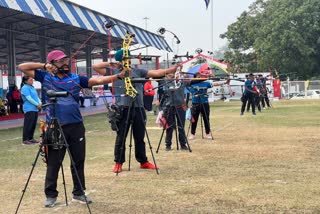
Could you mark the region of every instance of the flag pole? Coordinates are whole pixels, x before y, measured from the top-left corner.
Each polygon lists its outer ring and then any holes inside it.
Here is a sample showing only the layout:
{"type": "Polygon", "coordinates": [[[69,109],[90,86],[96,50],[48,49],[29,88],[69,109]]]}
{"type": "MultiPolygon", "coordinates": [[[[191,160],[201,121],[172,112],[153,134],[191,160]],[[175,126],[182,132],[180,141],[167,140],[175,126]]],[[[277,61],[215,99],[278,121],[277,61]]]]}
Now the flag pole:
{"type": "Polygon", "coordinates": [[[211,29],[211,52],[213,52],[213,2],[211,2],[211,23],[210,21],[211,29]]]}

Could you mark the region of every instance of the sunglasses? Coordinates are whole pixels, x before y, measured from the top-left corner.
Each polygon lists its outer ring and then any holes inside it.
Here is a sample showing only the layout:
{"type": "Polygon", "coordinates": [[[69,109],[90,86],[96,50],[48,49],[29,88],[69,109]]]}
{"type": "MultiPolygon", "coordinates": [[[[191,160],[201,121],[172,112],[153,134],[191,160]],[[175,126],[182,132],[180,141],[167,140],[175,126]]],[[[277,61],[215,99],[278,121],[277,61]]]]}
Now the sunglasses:
{"type": "Polygon", "coordinates": [[[55,63],[62,63],[66,62],[70,60],[70,58],[66,57],[67,58],[63,58],[59,60],[54,60],[55,63]]]}

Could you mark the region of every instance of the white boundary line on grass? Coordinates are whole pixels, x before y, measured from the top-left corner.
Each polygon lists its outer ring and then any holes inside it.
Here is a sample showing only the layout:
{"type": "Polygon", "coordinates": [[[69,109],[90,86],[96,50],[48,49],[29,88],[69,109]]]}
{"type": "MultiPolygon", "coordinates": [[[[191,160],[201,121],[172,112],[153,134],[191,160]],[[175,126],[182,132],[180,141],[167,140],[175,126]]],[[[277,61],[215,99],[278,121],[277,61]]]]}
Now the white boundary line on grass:
{"type": "Polygon", "coordinates": [[[232,121],[230,122],[224,126],[216,130],[215,131],[215,132],[220,131],[228,127],[233,124],[234,121],[232,121]]]}

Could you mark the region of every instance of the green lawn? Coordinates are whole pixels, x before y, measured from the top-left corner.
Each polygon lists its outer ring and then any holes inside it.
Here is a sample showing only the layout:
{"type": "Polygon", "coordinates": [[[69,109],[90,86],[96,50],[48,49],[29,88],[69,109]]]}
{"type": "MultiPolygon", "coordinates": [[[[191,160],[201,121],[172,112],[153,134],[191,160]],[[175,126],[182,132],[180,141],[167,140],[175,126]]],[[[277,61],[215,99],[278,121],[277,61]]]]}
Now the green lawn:
{"type": "MultiPolygon", "coordinates": [[[[132,154],[131,171],[128,171],[129,148],[127,144],[127,161],[124,165],[124,171],[117,176],[111,171],[113,167],[113,148],[115,136],[106,120],[106,114],[101,114],[85,117],[85,122],[87,137],[86,176],[87,192],[94,202],[91,206],[92,213],[235,213],[320,213],[320,143],[320,100],[273,101],[273,108],[266,110],[254,117],[249,112],[240,118],[240,102],[217,102],[211,104],[211,125],[215,141],[201,139],[201,126],[198,127],[195,140],[189,141],[193,153],[174,150],[167,152],[162,141],[159,153],[155,153],[162,130],[157,128],[154,115],[148,113],[147,129],[157,164],[161,170],[158,176],[155,171],[141,169],[132,154]]],[[[0,198],[4,203],[0,203],[0,213],[14,213],[38,150],[37,146],[21,146],[21,127],[7,130],[0,130],[1,139],[0,162],[0,198]]],[[[43,190],[46,165],[39,159],[18,213],[89,213],[85,205],[70,203],[67,208],[64,204],[64,193],[61,176],[58,181],[59,203],[54,209],[43,208],[44,196],[43,190]]],[[[64,162],[67,193],[69,201],[72,194],[72,183],[69,168],[70,163],[67,155],[64,162]]],[[[147,144],[147,153],[149,160],[152,160],[148,143],[147,144]]],[[[186,123],[187,130],[190,123],[186,123]]],[[[39,136],[38,129],[35,136],[39,136]]]]}

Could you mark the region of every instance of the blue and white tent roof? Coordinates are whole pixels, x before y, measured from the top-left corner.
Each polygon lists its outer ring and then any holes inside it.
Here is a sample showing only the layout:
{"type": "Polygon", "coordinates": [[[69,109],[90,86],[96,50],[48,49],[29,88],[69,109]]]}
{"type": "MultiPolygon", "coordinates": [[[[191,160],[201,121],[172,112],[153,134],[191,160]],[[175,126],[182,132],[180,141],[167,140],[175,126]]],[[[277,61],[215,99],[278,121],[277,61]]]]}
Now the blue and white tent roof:
{"type": "Polygon", "coordinates": [[[49,19],[66,24],[81,28],[86,30],[95,31],[104,34],[108,34],[103,27],[103,24],[111,20],[117,24],[110,31],[111,35],[120,39],[122,39],[126,33],[124,29],[118,26],[121,25],[128,29],[131,33],[135,34],[134,43],[144,44],[143,45],[155,47],[162,50],[173,51],[165,40],[163,36],[155,34],[138,27],[89,9],[85,7],[72,3],[66,0],[0,0],[0,6],[37,16],[49,19]]]}

